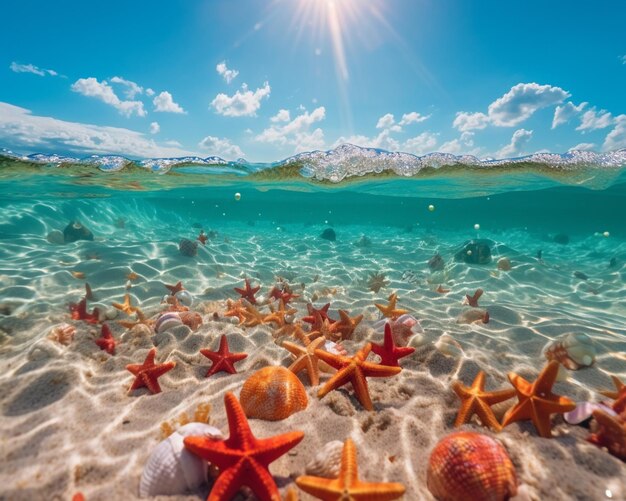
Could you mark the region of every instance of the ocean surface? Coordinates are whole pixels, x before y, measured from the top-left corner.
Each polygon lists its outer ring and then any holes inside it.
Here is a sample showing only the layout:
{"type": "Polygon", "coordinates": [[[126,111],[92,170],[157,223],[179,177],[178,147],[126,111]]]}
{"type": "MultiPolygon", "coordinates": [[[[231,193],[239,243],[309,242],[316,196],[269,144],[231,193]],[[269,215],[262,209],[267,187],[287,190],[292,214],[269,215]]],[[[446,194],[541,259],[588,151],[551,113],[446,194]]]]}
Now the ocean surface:
{"type": "MultiPolygon", "coordinates": [[[[181,281],[197,300],[210,304],[238,298],[232,290],[248,278],[265,293],[279,280],[287,281],[300,297],[295,305],[305,315],[307,301],[319,306],[329,302],[334,316],[339,308],[364,316],[363,324],[373,329],[380,316],[375,306],[396,291],[400,304],[421,322],[423,343],[439,347],[442,336],[452,336],[466,358],[503,375],[522,366],[536,371],[546,362],[541,352],[546,343],[569,332],[584,333],[594,341],[597,354],[593,368],[571,372],[570,386],[578,399],[588,399],[599,389],[611,389],[611,375],[625,376],[626,306],[626,150],[610,153],[539,154],[518,159],[489,161],[439,154],[417,157],[345,145],[333,151],[302,154],[272,165],[196,158],[132,161],[119,157],[70,158],[51,155],[20,156],[3,150],[0,160],[0,365],[8,376],[2,380],[2,413],[17,428],[27,415],[44,427],[44,416],[65,397],[54,394],[30,409],[22,402],[28,391],[12,389],[33,384],[42,365],[31,365],[23,356],[46,335],[52,325],[69,320],[68,303],[80,301],[87,281],[97,296],[92,304],[106,307],[130,293],[133,302],[148,310],[158,308],[167,291],[163,285],[181,281]],[[464,297],[479,288],[485,290],[479,306],[489,311],[489,324],[464,322],[464,297]],[[91,232],[93,239],[64,242],[62,232],[76,221],[91,232]],[[470,240],[488,247],[491,258],[477,264],[467,252],[470,240]],[[197,243],[197,255],[189,257],[179,251],[182,238],[197,243]],[[427,263],[438,253],[444,265],[436,270],[427,263]],[[196,240],[202,231],[208,238],[204,245],[196,240]],[[129,273],[139,276],[130,283],[129,273]]],[[[51,491],[64,495],[73,489],[72,481],[54,484],[51,491]]],[[[463,374],[458,367],[447,375],[463,374]]]]}

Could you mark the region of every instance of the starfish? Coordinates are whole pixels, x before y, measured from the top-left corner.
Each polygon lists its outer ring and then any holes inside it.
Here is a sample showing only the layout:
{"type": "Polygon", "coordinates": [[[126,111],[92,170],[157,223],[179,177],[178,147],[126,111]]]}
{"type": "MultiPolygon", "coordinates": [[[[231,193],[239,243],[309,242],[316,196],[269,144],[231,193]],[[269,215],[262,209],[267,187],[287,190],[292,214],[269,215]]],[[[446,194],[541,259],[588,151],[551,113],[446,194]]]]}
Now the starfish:
{"type": "Polygon", "coordinates": [[[471,386],[467,387],[463,385],[458,381],[453,382],[452,388],[457,395],[461,400],[461,406],[457,415],[454,425],[458,427],[465,423],[468,423],[474,414],[478,415],[480,421],[482,425],[490,427],[496,431],[500,431],[502,427],[491,410],[491,406],[514,397],[516,392],[514,388],[490,392],[485,392],[485,372],[479,371],[471,386]]]}
{"type": "Polygon", "coordinates": [[[174,296],[177,293],[183,290],[184,290],[184,288],[181,281],[179,281],[174,285],[170,285],[164,284],[165,287],[170,291],[170,295],[174,296]]]}
{"type": "Polygon", "coordinates": [[[594,410],[592,415],[596,422],[597,426],[596,431],[586,438],[588,441],[600,447],[606,447],[611,454],[626,462],[626,422],[618,416],[612,416],[600,410],[594,410]]]}
{"type": "Polygon", "coordinates": [[[320,359],[336,369],[337,373],[330,379],[326,383],[318,392],[318,398],[322,398],[331,391],[342,386],[348,382],[351,382],[355,392],[356,397],[366,410],[373,410],[373,405],[369,394],[366,377],[387,377],[395,375],[401,371],[401,367],[392,367],[381,365],[365,361],[371,349],[371,343],[368,343],[352,357],[335,355],[322,350],[315,350],[315,355],[320,359]]]}
{"type": "Polygon", "coordinates": [[[233,499],[241,486],[245,485],[250,488],[260,501],[281,501],[278,489],[268,469],[269,465],[298,444],[304,438],[304,433],[296,431],[258,440],[253,434],[241,405],[233,393],[227,392],[224,398],[229,428],[229,437],[225,440],[213,440],[203,436],[191,436],[183,438],[186,449],[219,468],[220,472],[206,501],[221,501],[233,499]]]}
{"type": "MultiPolygon", "coordinates": [[[[333,324],[329,318],[325,318],[323,321],[315,322],[320,324],[319,328],[311,330],[308,334],[309,339],[314,339],[318,337],[323,337],[330,340],[334,340],[341,335],[337,336],[333,330],[333,324]]],[[[316,311],[315,316],[319,319],[320,315],[316,311]]]]}
{"type": "Polygon", "coordinates": [[[409,310],[399,309],[396,308],[397,297],[397,293],[392,293],[388,299],[389,303],[387,306],[380,304],[375,304],[376,307],[382,312],[383,316],[388,318],[395,319],[404,314],[409,312],[407,311],[409,310]]]}
{"type": "Polygon", "coordinates": [[[311,303],[307,303],[307,308],[309,315],[302,318],[302,321],[312,324],[312,330],[318,330],[322,322],[326,319],[328,319],[330,323],[336,322],[328,317],[328,310],[330,306],[330,303],[325,304],[322,308],[316,309],[311,303]],[[319,314],[319,319],[318,317],[316,314],[319,314]]]}
{"type": "Polygon", "coordinates": [[[317,498],[325,501],[360,500],[383,501],[399,499],[405,493],[405,486],[399,483],[375,482],[363,482],[358,477],[358,469],[356,448],[352,439],[347,439],[344,443],[341,459],[339,478],[332,479],[310,476],[301,476],[296,478],[296,483],[300,489],[317,498]]]}
{"type": "Polygon", "coordinates": [[[134,381],[129,390],[129,392],[142,387],[147,387],[150,392],[154,394],[162,391],[158,382],[158,378],[175,367],[177,362],[169,362],[161,364],[155,364],[156,348],[152,348],[149,352],[142,364],[130,364],[126,366],[126,369],[136,376],[134,381]]]}
{"type": "Polygon", "coordinates": [[[202,229],[198,237],[197,236],[197,240],[201,242],[202,245],[205,245],[208,239],[208,237],[204,232],[202,229]]]}
{"type": "Polygon", "coordinates": [[[279,289],[278,287],[274,286],[269,293],[268,297],[284,301],[285,305],[294,299],[301,296],[298,294],[293,294],[288,291],[279,289]]]}
{"type": "Polygon", "coordinates": [[[189,311],[189,307],[182,305],[176,296],[170,296],[166,296],[163,302],[169,305],[166,311],[181,312],[189,311]]]}
{"type": "Polygon", "coordinates": [[[475,291],[475,293],[471,296],[468,294],[465,296],[467,304],[468,304],[472,307],[479,307],[478,302],[479,298],[483,295],[484,291],[480,288],[475,291]]]}
{"type": "Polygon", "coordinates": [[[411,355],[416,349],[412,347],[398,347],[393,340],[391,325],[387,322],[384,329],[384,344],[382,345],[372,343],[372,351],[381,357],[380,365],[391,366],[399,366],[398,359],[411,355]]]}
{"type": "Polygon", "coordinates": [[[508,378],[515,388],[519,402],[505,413],[501,427],[505,427],[510,423],[521,420],[531,419],[540,436],[551,439],[551,431],[550,414],[569,412],[575,408],[576,404],[568,398],[553,394],[551,390],[556,379],[560,363],[556,360],[549,361],[532,384],[516,374],[512,372],[508,374],[508,378]]]}
{"type": "Polygon", "coordinates": [[[95,342],[100,348],[102,350],[104,350],[111,355],[115,355],[115,347],[118,342],[113,337],[110,328],[108,324],[104,323],[101,329],[101,337],[96,339],[95,342]]]}
{"type": "Polygon", "coordinates": [[[116,303],[112,303],[112,306],[117,309],[122,311],[128,315],[138,312],[138,308],[131,305],[131,300],[129,294],[124,294],[124,304],[116,303]]]}
{"type": "Polygon", "coordinates": [[[131,272],[126,275],[127,280],[133,281],[138,279],[139,277],[140,276],[136,273],[131,271],[131,272]]]}
{"type": "Polygon", "coordinates": [[[333,334],[332,339],[335,341],[350,339],[356,328],[363,318],[363,315],[359,315],[355,317],[351,318],[346,310],[338,310],[340,317],[340,319],[332,324],[331,330],[333,334]]]}
{"type": "Polygon", "coordinates": [[[600,393],[608,398],[617,399],[622,389],[626,387],[626,384],[621,381],[618,377],[612,375],[611,378],[613,383],[615,387],[615,391],[606,390],[604,391],[600,391],[600,393]]]}
{"type": "Polygon", "coordinates": [[[274,330],[273,334],[272,334],[275,339],[284,336],[295,337],[299,337],[299,333],[306,336],[302,328],[302,323],[298,321],[290,324],[286,323],[282,326],[274,330]]]}
{"type": "Polygon", "coordinates": [[[281,299],[279,302],[279,307],[275,312],[270,304],[271,313],[264,317],[264,323],[275,323],[279,327],[283,326],[288,323],[285,318],[288,315],[294,315],[298,311],[295,309],[286,309],[286,303],[281,299]]]}
{"type": "Polygon", "coordinates": [[[245,307],[242,303],[242,300],[234,301],[227,299],[227,310],[224,314],[224,316],[231,317],[236,317],[239,319],[240,323],[244,321],[245,316],[244,315],[245,307]]]}
{"type": "Polygon", "coordinates": [[[248,300],[252,304],[256,304],[255,294],[260,290],[260,286],[255,287],[253,288],[251,287],[249,279],[245,278],[245,289],[237,288],[233,288],[237,293],[241,295],[241,297],[248,300]]]}
{"type": "Polygon", "coordinates": [[[146,317],[143,313],[141,309],[137,308],[136,309],[137,320],[133,322],[134,321],[118,321],[118,324],[128,329],[130,329],[138,325],[142,324],[148,327],[152,327],[154,325],[155,321],[146,317]]]}
{"type": "Polygon", "coordinates": [[[265,322],[266,315],[262,314],[259,310],[249,303],[245,304],[245,309],[242,313],[243,319],[239,321],[241,326],[242,324],[247,327],[253,327],[259,325],[266,323],[265,322]]]}
{"type": "Polygon", "coordinates": [[[287,368],[296,374],[305,369],[313,386],[319,385],[319,359],[314,351],[324,348],[325,338],[321,337],[311,341],[307,341],[304,347],[287,341],[282,342],[282,346],[295,356],[295,361],[287,368]]]}
{"type": "Polygon", "coordinates": [[[91,324],[95,324],[99,323],[99,315],[100,313],[98,308],[93,309],[92,313],[87,313],[87,299],[83,298],[78,304],[74,303],[70,303],[69,306],[71,317],[74,320],[83,320],[91,324]]]}
{"type": "Polygon", "coordinates": [[[445,288],[441,285],[440,285],[435,289],[435,293],[436,292],[440,294],[446,294],[450,292],[450,289],[447,289],[445,288]]]}
{"type": "Polygon", "coordinates": [[[233,374],[237,372],[234,366],[235,362],[245,359],[248,355],[245,353],[233,353],[229,351],[228,342],[226,336],[222,335],[220,342],[218,351],[216,352],[205,349],[200,350],[201,354],[208,358],[213,362],[211,367],[205,377],[209,377],[214,374],[221,371],[233,374]]]}

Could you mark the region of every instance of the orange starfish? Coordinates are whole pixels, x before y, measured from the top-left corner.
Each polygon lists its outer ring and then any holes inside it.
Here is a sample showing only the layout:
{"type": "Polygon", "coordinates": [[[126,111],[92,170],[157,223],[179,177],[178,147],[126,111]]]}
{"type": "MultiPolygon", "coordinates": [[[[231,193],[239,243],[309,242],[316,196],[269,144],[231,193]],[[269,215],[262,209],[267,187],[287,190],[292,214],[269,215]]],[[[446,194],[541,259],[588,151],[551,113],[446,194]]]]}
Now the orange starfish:
{"type": "Polygon", "coordinates": [[[245,278],[245,289],[238,288],[234,288],[235,291],[241,295],[241,297],[247,300],[252,304],[256,304],[255,294],[260,290],[260,286],[258,286],[253,288],[251,287],[249,279],[245,278]]]}
{"type": "Polygon", "coordinates": [[[466,298],[467,305],[468,304],[472,307],[479,307],[478,302],[479,298],[483,295],[484,291],[480,288],[475,291],[475,293],[471,296],[467,294],[466,294],[465,298],[466,298]]]}
{"type": "Polygon", "coordinates": [[[118,321],[118,324],[128,329],[130,329],[138,325],[142,324],[148,327],[152,327],[154,325],[155,321],[146,317],[142,310],[137,307],[135,312],[137,317],[137,321],[118,321]]]}
{"type": "Polygon", "coordinates": [[[230,434],[228,439],[216,441],[203,436],[190,436],[184,438],[184,444],[187,450],[219,468],[220,472],[212,488],[207,501],[221,501],[233,499],[242,485],[250,488],[260,501],[281,501],[280,494],[273,478],[268,469],[270,464],[296,446],[304,438],[304,433],[296,431],[259,440],[253,435],[241,405],[233,393],[227,392],[224,399],[230,434]]]}
{"type": "Polygon", "coordinates": [[[519,402],[506,412],[501,427],[505,427],[510,423],[521,420],[531,420],[540,435],[545,438],[551,438],[551,430],[550,413],[564,413],[573,410],[577,405],[568,398],[553,394],[551,390],[557,377],[560,363],[555,360],[549,361],[532,384],[520,376],[512,372],[508,374],[508,378],[515,388],[519,402]]]}
{"type": "Polygon", "coordinates": [[[406,488],[400,483],[374,482],[363,482],[358,477],[358,469],[356,448],[352,439],[347,439],[344,443],[341,459],[339,478],[332,479],[310,476],[301,476],[296,479],[296,483],[300,489],[317,498],[326,501],[357,500],[383,501],[399,499],[404,493],[406,488]]]}
{"type": "Polygon", "coordinates": [[[594,410],[592,415],[596,423],[596,431],[586,438],[590,442],[600,447],[606,447],[611,454],[626,462],[626,422],[618,416],[612,416],[601,410],[594,410]]]}
{"type": "Polygon", "coordinates": [[[467,387],[456,381],[452,384],[452,388],[457,395],[461,400],[461,406],[457,415],[454,425],[458,427],[465,423],[468,423],[473,415],[477,415],[482,425],[488,426],[496,431],[500,431],[502,427],[496,418],[491,408],[492,405],[499,403],[514,397],[516,392],[514,388],[490,392],[485,392],[485,372],[479,371],[471,386],[467,387]]]}
{"type": "Polygon", "coordinates": [[[286,303],[281,299],[279,302],[279,306],[277,310],[274,310],[270,304],[271,313],[264,317],[264,323],[273,323],[280,327],[284,326],[287,322],[285,318],[288,315],[293,315],[297,313],[297,309],[286,309],[286,303]]]}
{"type": "Polygon", "coordinates": [[[133,313],[137,312],[138,308],[131,305],[131,301],[130,296],[129,294],[125,294],[124,298],[124,302],[123,304],[117,303],[112,303],[112,306],[117,309],[122,311],[128,315],[130,315],[133,313]]]}
{"type": "Polygon", "coordinates": [[[181,281],[179,281],[174,285],[170,285],[164,284],[165,287],[170,291],[170,295],[174,296],[177,293],[185,289],[181,281]]]}
{"type": "Polygon", "coordinates": [[[331,340],[337,341],[350,339],[356,328],[363,318],[363,315],[359,315],[355,317],[351,318],[346,310],[338,310],[340,317],[340,319],[332,324],[331,331],[333,335],[331,340]]]}
{"type": "Polygon", "coordinates": [[[388,299],[389,304],[387,306],[380,304],[375,304],[376,307],[382,312],[383,316],[388,318],[395,319],[404,314],[408,313],[408,310],[400,309],[396,308],[397,297],[397,293],[392,293],[388,299]]]}
{"type": "Polygon", "coordinates": [[[158,382],[158,378],[176,366],[176,362],[169,362],[162,364],[155,364],[156,348],[152,348],[149,352],[143,364],[130,364],[126,366],[126,369],[136,376],[134,381],[128,392],[143,387],[147,387],[152,394],[162,392],[158,382]]]}
{"type": "MultiPolygon", "coordinates": [[[[329,318],[324,318],[326,319],[320,321],[316,321],[320,326],[316,329],[312,329],[306,336],[311,340],[312,340],[318,337],[323,337],[327,339],[335,339],[341,335],[334,334],[333,328],[333,324],[329,318]]],[[[320,316],[317,312],[313,315],[319,320],[320,316]]]]}
{"type": "Polygon", "coordinates": [[[626,384],[621,381],[617,376],[611,375],[612,381],[615,387],[615,391],[606,390],[604,391],[600,391],[600,393],[608,398],[617,399],[622,389],[626,387],[626,384]]]}
{"type": "Polygon", "coordinates": [[[205,377],[209,377],[214,374],[221,371],[233,374],[237,372],[234,366],[235,362],[245,359],[248,355],[245,353],[233,353],[229,351],[228,342],[226,336],[222,335],[220,342],[218,351],[216,352],[205,349],[200,350],[201,354],[210,359],[213,362],[205,377]]]}
{"type": "Polygon", "coordinates": [[[309,315],[302,318],[302,321],[312,324],[311,331],[319,330],[322,322],[326,319],[328,319],[330,323],[336,322],[328,316],[328,310],[330,307],[330,303],[325,304],[324,306],[317,310],[311,303],[307,303],[307,308],[309,315]]]}
{"type": "Polygon", "coordinates": [[[325,351],[318,349],[314,352],[317,357],[336,369],[337,373],[318,391],[318,398],[322,398],[331,391],[342,386],[351,381],[356,397],[366,410],[373,410],[373,406],[369,392],[366,377],[390,377],[400,372],[402,368],[381,365],[371,362],[366,361],[367,357],[371,350],[371,343],[368,343],[352,357],[335,355],[325,351]]]}
{"type": "Polygon", "coordinates": [[[275,339],[284,336],[294,337],[298,338],[300,334],[306,335],[305,334],[302,328],[302,322],[297,321],[290,324],[286,324],[274,330],[273,334],[272,334],[275,339]]]}
{"type": "Polygon", "coordinates": [[[445,288],[441,285],[440,285],[435,289],[435,293],[436,292],[440,294],[446,294],[450,292],[450,289],[447,289],[445,288]]]}
{"type": "Polygon", "coordinates": [[[233,301],[229,299],[227,301],[227,310],[224,314],[224,316],[231,317],[237,317],[241,323],[245,317],[243,313],[245,311],[245,307],[243,304],[241,299],[237,301],[233,301]]]}
{"type": "Polygon", "coordinates": [[[266,315],[263,314],[256,308],[251,304],[247,303],[244,310],[242,312],[243,319],[240,321],[240,325],[243,325],[247,327],[252,327],[266,323],[265,321],[266,315]]]}
{"type": "Polygon", "coordinates": [[[138,279],[139,277],[140,276],[136,273],[131,271],[131,272],[126,275],[127,280],[133,281],[138,279]]]}
{"type": "Polygon", "coordinates": [[[295,356],[295,361],[287,368],[296,374],[305,369],[312,385],[316,387],[319,383],[319,359],[315,351],[322,348],[326,340],[322,336],[312,341],[307,341],[304,347],[287,341],[282,342],[282,346],[295,356]]]}

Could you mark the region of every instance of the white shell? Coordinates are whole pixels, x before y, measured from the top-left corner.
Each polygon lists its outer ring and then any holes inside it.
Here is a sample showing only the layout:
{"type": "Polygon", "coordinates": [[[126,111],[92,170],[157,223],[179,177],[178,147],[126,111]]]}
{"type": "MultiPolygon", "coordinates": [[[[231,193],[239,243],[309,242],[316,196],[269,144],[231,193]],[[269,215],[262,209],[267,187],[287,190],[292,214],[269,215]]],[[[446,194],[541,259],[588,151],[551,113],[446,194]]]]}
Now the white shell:
{"type": "Polygon", "coordinates": [[[111,320],[117,318],[118,314],[118,310],[116,308],[110,307],[105,310],[105,318],[111,320]]]}
{"type": "Polygon", "coordinates": [[[458,316],[455,323],[462,324],[468,324],[478,322],[482,323],[483,320],[487,311],[483,309],[479,308],[467,308],[462,311],[458,316]]]}
{"type": "Polygon", "coordinates": [[[174,312],[166,312],[161,315],[157,320],[155,326],[155,331],[159,334],[173,327],[177,326],[182,325],[182,321],[178,313],[174,312]]]}
{"type": "Polygon", "coordinates": [[[27,354],[27,359],[30,361],[36,361],[59,357],[63,354],[63,348],[59,344],[45,337],[32,344],[27,354]]]}
{"type": "Polygon", "coordinates": [[[317,476],[325,478],[338,478],[340,469],[343,446],[343,442],[336,440],[325,444],[313,460],[308,463],[305,468],[305,473],[308,475],[317,476]]]}
{"type": "Polygon", "coordinates": [[[600,410],[612,416],[617,416],[617,413],[611,408],[599,403],[589,402],[578,402],[574,410],[563,414],[565,422],[572,424],[579,424],[590,418],[594,410],[600,410]]]}
{"type": "Polygon", "coordinates": [[[176,293],[175,296],[182,305],[189,307],[191,307],[191,306],[193,302],[193,297],[189,291],[185,290],[181,290],[176,293]]]}
{"type": "Polygon", "coordinates": [[[443,334],[435,343],[435,346],[437,350],[446,356],[453,357],[459,357],[463,355],[463,351],[461,345],[451,336],[447,334],[443,334]]]}
{"type": "Polygon", "coordinates": [[[575,370],[592,365],[595,361],[596,351],[592,341],[588,336],[582,333],[568,333],[550,342],[544,347],[543,352],[544,356],[549,360],[556,359],[568,369],[575,370]]]}
{"type": "Polygon", "coordinates": [[[139,488],[139,497],[150,497],[160,495],[184,495],[187,491],[194,490],[207,481],[207,462],[185,449],[183,439],[187,436],[198,436],[203,435],[216,440],[224,439],[223,435],[217,428],[201,423],[190,423],[183,426],[173,433],[166,439],[159,443],[150,456],[144,468],[139,488]]]}
{"type": "Polygon", "coordinates": [[[128,290],[132,288],[132,281],[130,280],[128,280],[125,285],[125,288],[128,290]]]}

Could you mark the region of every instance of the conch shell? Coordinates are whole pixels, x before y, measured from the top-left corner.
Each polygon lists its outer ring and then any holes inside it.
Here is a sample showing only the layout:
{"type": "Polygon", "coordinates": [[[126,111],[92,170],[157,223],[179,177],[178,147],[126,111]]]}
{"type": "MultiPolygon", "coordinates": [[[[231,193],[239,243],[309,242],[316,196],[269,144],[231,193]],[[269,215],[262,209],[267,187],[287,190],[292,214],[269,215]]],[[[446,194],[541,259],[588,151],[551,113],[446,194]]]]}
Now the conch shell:
{"type": "Polygon", "coordinates": [[[342,452],[343,450],[343,442],[335,440],[325,444],[312,461],[307,464],[305,468],[305,474],[315,476],[326,478],[338,478],[340,469],[342,452]]]}
{"type": "Polygon", "coordinates": [[[591,366],[595,361],[596,352],[592,340],[586,335],[582,333],[569,333],[548,343],[543,349],[543,353],[547,360],[557,360],[566,368],[570,370],[577,370],[583,367],[591,366]]]}

